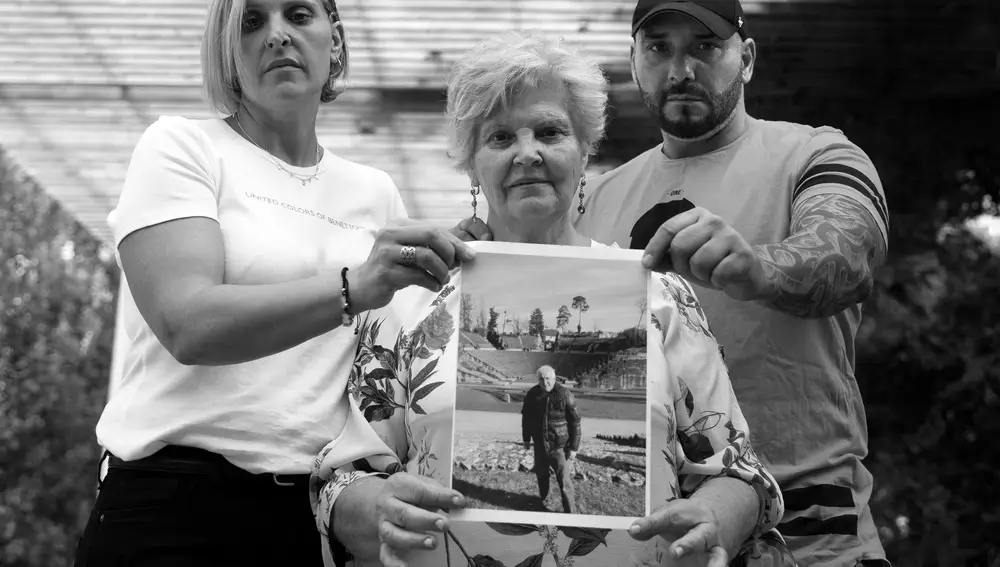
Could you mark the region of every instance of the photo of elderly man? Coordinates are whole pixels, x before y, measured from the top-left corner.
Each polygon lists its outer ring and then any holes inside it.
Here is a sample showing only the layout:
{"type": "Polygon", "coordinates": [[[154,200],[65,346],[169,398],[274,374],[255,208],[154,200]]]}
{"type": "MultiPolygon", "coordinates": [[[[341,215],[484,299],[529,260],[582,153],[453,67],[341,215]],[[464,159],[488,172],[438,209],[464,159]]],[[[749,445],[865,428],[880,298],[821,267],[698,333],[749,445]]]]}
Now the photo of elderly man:
{"type": "Polygon", "coordinates": [[[522,433],[525,451],[534,448],[534,472],[537,477],[541,509],[545,511],[545,503],[550,487],[550,475],[554,475],[560,491],[563,512],[572,514],[576,511],[570,462],[576,457],[581,439],[581,417],[574,397],[570,390],[557,382],[555,370],[546,364],[537,370],[538,384],[529,389],[522,406],[522,433]]]}

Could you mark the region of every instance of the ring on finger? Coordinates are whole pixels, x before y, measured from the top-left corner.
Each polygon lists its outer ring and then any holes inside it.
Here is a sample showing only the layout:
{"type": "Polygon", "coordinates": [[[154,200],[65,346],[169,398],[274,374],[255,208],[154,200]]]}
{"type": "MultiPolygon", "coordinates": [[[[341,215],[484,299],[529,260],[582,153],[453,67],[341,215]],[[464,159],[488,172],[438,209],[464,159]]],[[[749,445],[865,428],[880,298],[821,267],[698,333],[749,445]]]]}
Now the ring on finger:
{"type": "Polygon", "coordinates": [[[405,266],[412,266],[416,264],[416,247],[407,245],[402,247],[400,251],[400,263],[405,266]]]}

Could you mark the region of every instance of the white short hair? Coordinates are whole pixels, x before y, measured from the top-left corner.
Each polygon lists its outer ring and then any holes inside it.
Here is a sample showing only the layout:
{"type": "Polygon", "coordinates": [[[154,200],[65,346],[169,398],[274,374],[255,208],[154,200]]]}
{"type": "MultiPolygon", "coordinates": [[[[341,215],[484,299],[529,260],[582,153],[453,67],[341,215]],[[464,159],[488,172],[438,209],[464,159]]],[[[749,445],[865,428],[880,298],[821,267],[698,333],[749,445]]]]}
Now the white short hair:
{"type": "Polygon", "coordinates": [[[556,378],[556,374],[554,368],[548,365],[544,365],[539,367],[536,374],[540,377],[544,377],[545,374],[548,374],[556,378]]]}
{"type": "Polygon", "coordinates": [[[446,113],[448,117],[451,137],[449,154],[456,162],[457,169],[470,172],[479,126],[490,116],[498,110],[507,108],[513,96],[524,89],[538,87],[553,81],[562,82],[569,94],[569,113],[578,138],[588,155],[594,152],[605,132],[608,89],[606,78],[597,63],[565,45],[562,38],[550,38],[527,32],[506,32],[480,43],[457,62],[448,79],[446,113]]]}
{"type": "MultiPolygon", "coordinates": [[[[210,0],[201,48],[201,63],[203,83],[210,105],[221,114],[232,114],[238,109],[241,99],[240,78],[246,76],[240,51],[240,41],[243,16],[246,11],[246,0],[210,0]]],[[[349,59],[346,36],[341,23],[343,44],[339,58],[340,65],[332,72],[321,94],[321,103],[333,102],[344,90],[344,82],[348,77],[349,59]]],[[[318,0],[332,22],[340,22],[339,14],[334,0],[318,0]]]]}

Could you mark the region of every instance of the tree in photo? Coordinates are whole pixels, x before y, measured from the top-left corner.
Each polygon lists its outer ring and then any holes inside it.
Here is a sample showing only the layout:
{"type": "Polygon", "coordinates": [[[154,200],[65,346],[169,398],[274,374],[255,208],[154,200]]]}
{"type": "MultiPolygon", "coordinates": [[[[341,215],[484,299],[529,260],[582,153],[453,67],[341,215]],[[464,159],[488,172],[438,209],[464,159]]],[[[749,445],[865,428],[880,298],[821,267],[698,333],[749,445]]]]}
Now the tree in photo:
{"type": "Polygon", "coordinates": [[[497,330],[497,325],[499,314],[493,307],[489,307],[489,319],[487,325],[486,340],[499,350],[503,350],[501,338],[497,330]]]}
{"type": "Polygon", "coordinates": [[[544,334],[545,326],[543,313],[540,308],[535,308],[530,315],[528,325],[528,333],[533,336],[541,336],[544,334]]]}
{"type": "Polygon", "coordinates": [[[515,315],[511,319],[511,323],[513,331],[516,336],[521,336],[524,330],[524,324],[523,320],[519,317],[515,315]]]}
{"type": "Polygon", "coordinates": [[[485,334],[487,326],[487,320],[485,307],[482,301],[479,301],[479,307],[478,312],[476,318],[475,326],[480,329],[483,334],[485,334]]]}
{"type": "Polygon", "coordinates": [[[475,310],[475,306],[473,302],[471,294],[467,293],[463,293],[461,297],[460,310],[460,327],[462,331],[471,332],[473,328],[473,314],[475,310]]]}
{"type": "Polygon", "coordinates": [[[582,332],[582,314],[589,310],[589,305],[585,297],[581,296],[577,296],[573,298],[572,308],[578,310],[579,315],[578,320],[577,332],[580,333],[582,332]]]}
{"type": "Polygon", "coordinates": [[[566,328],[569,323],[571,316],[568,306],[562,305],[559,309],[557,314],[556,321],[556,325],[558,330],[565,332],[566,328]]]}

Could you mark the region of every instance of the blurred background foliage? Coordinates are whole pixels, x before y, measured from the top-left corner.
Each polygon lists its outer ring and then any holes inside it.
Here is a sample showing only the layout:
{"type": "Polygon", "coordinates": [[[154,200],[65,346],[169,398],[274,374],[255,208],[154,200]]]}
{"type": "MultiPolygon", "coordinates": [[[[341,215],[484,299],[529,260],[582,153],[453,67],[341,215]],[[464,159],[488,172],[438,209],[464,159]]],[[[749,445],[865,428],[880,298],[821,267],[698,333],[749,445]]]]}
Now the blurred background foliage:
{"type": "MultiPolygon", "coordinates": [[[[757,117],[839,127],[871,156],[880,173],[891,210],[890,256],[866,305],[857,343],[857,378],[866,400],[871,450],[867,463],[877,479],[872,507],[891,561],[899,567],[999,566],[1000,553],[1000,331],[1000,235],[990,236],[976,218],[996,215],[1000,194],[1000,80],[1000,3],[995,0],[866,0],[866,4],[895,4],[902,11],[924,10],[931,25],[917,30],[892,19],[872,21],[832,46],[826,41],[779,69],[768,67],[767,54],[781,48],[777,25],[796,16],[794,3],[757,28],[760,62],[747,95],[749,113],[757,117]]],[[[94,428],[105,401],[114,331],[114,313],[119,274],[110,249],[86,232],[0,150],[0,565],[14,567],[68,567],[95,493],[98,456],[94,428]]],[[[615,90],[609,136],[595,162],[618,165],[657,143],[658,133],[648,124],[633,92],[626,87],[615,90]]],[[[831,3],[827,17],[833,22],[843,8],[831,3]]],[[[607,69],[611,79],[624,83],[623,70],[607,69]]]]}

